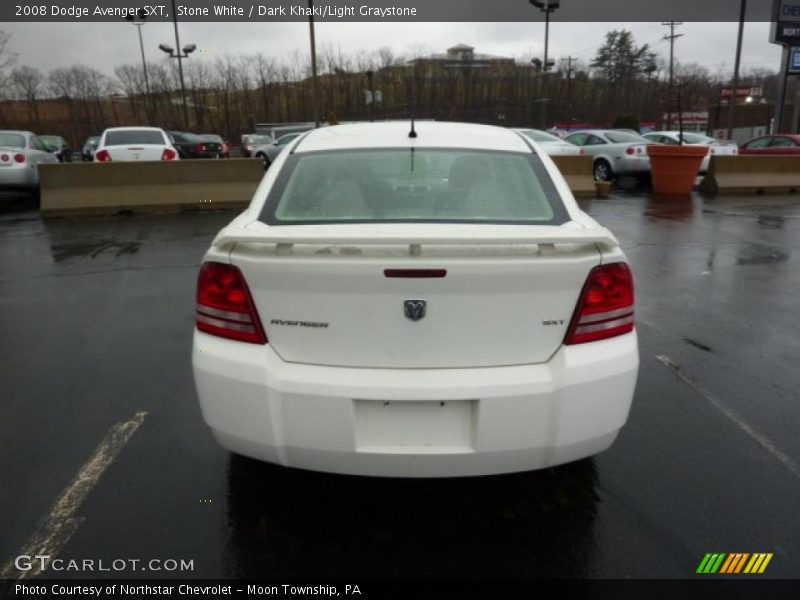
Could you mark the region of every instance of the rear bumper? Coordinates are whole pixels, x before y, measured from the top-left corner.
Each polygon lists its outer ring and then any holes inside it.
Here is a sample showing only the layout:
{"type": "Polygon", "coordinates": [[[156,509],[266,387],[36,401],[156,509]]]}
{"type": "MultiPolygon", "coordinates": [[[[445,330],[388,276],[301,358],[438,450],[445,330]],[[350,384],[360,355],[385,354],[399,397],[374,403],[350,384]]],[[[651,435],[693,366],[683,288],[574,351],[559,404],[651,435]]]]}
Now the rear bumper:
{"type": "Polygon", "coordinates": [[[650,162],[649,157],[645,156],[641,157],[632,157],[625,156],[616,159],[613,167],[617,174],[637,174],[651,171],[650,170],[650,162]]]}
{"type": "Polygon", "coordinates": [[[545,468],[591,456],[608,448],[626,422],[639,369],[636,332],[601,342],[561,348],[547,364],[473,369],[357,369],[285,363],[271,347],[237,343],[195,331],[193,358],[195,381],[203,417],[220,444],[233,452],[285,466],[356,475],[407,477],[443,477],[494,474],[545,468]]]}
{"type": "Polygon", "coordinates": [[[34,188],[38,186],[38,172],[36,168],[28,164],[19,167],[13,166],[9,166],[0,168],[0,188],[34,188]]]}

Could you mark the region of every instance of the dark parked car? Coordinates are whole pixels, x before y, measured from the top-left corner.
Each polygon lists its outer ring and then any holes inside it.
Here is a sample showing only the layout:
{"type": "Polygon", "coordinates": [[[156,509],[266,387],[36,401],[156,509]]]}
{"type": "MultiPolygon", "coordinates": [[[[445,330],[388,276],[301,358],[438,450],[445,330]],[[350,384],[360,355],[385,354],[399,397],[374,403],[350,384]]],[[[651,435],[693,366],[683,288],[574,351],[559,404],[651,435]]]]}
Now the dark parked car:
{"type": "Polygon", "coordinates": [[[223,155],[223,144],[220,142],[209,141],[202,136],[192,133],[184,132],[170,131],[168,134],[181,159],[208,158],[221,158],[223,155]]]}
{"type": "Polygon", "coordinates": [[[100,136],[91,136],[87,138],[82,147],[81,156],[83,161],[93,162],[94,158],[94,155],[100,141],[100,136]]]}
{"type": "Polygon", "coordinates": [[[221,153],[224,158],[230,158],[230,146],[228,142],[224,141],[222,137],[218,135],[214,134],[201,134],[200,137],[209,142],[220,144],[222,149],[221,153]]]}
{"type": "Polygon", "coordinates": [[[56,156],[60,162],[71,162],[72,158],[72,150],[68,142],[63,137],[52,135],[42,135],[38,138],[45,146],[47,150],[56,156]]]}

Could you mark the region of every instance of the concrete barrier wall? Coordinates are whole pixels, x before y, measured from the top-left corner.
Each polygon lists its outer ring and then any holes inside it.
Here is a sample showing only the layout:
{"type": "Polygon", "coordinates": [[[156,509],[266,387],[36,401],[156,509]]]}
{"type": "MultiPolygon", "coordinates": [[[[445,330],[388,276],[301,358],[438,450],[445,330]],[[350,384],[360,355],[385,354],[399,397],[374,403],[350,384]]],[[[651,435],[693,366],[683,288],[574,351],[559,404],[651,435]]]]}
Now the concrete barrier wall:
{"type": "MultiPolygon", "coordinates": [[[[261,159],[239,159],[205,160],[196,159],[170,162],[64,163],[40,166],[41,192],[41,212],[47,215],[94,214],[114,213],[124,210],[139,212],[161,212],[193,207],[199,209],[246,207],[264,173],[261,159]]],[[[580,198],[595,197],[596,193],[591,156],[553,156],[553,160],[561,171],[574,195],[580,198]]]]}
{"type": "Polygon", "coordinates": [[[596,196],[596,190],[593,172],[593,158],[590,156],[550,156],[566,180],[573,194],[577,198],[592,198],[596,196]]]}
{"type": "Polygon", "coordinates": [[[738,155],[736,156],[712,156],[708,172],[698,187],[701,191],[712,195],[723,194],[791,193],[800,191],[800,155],[772,156],[738,155]]]}
{"type": "Polygon", "coordinates": [[[264,174],[262,161],[258,159],[233,159],[211,160],[194,159],[175,161],[88,163],[65,163],[40,166],[41,194],[41,211],[48,215],[114,213],[123,210],[142,212],[173,211],[182,208],[210,209],[228,207],[243,207],[247,205],[264,174]]]}

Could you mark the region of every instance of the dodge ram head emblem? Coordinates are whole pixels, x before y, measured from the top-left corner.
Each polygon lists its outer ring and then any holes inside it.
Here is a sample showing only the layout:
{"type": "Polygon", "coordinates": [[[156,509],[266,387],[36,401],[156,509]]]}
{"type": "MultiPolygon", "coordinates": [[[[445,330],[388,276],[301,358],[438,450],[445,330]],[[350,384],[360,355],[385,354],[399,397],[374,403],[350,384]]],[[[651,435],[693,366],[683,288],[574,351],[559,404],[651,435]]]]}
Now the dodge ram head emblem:
{"type": "Polygon", "coordinates": [[[404,313],[407,318],[413,321],[418,321],[425,317],[426,311],[426,301],[422,300],[406,300],[404,303],[404,313]]]}

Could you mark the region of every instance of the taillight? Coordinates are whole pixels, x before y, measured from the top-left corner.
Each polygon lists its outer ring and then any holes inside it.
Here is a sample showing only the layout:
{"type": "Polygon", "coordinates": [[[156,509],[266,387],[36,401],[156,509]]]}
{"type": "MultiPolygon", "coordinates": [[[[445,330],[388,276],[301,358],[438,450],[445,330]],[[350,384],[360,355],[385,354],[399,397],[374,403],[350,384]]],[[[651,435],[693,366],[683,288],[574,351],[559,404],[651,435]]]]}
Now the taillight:
{"type": "Polygon", "coordinates": [[[10,157],[9,156],[8,154],[3,154],[0,157],[1,158],[3,162],[8,162],[10,157]]]}
{"type": "Polygon", "coordinates": [[[632,155],[636,152],[635,151],[633,147],[627,147],[625,150],[626,154],[631,155],[632,155]]]}
{"type": "Polygon", "coordinates": [[[206,144],[204,144],[200,143],[202,144],[197,144],[196,149],[196,151],[200,152],[204,152],[207,151],[207,147],[206,144]]]}
{"type": "Polygon", "coordinates": [[[196,325],[199,331],[222,337],[255,344],[264,344],[268,341],[247,285],[241,272],[237,267],[223,263],[207,262],[201,266],[197,284],[196,325]]]}
{"type": "Polygon", "coordinates": [[[585,343],[614,337],[632,331],[634,326],[634,289],[632,273],[625,263],[612,263],[595,267],[590,273],[584,286],[564,342],[568,345],[585,343]]]}
{"type": "Polygon", "coordinates": [[[162,154],[161,160],[175,160],[177,156],[177,155],[176,151],[170,148],[165,148],[162,154]]]}
{"type": "Polygon", "coordinates": [[[110,153],[106,150],[98,150],[95,155],[95,159],[100,162],[110,162],[111,158],[110,153]]]}
{"type": "Polygon", "coordinates": [[[27,160],[25,155],[21,153],[17,153],[14,157],[15,162],[19,163],[23,163],[27,160]]]}

